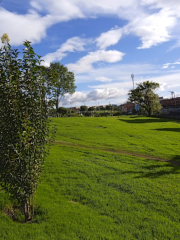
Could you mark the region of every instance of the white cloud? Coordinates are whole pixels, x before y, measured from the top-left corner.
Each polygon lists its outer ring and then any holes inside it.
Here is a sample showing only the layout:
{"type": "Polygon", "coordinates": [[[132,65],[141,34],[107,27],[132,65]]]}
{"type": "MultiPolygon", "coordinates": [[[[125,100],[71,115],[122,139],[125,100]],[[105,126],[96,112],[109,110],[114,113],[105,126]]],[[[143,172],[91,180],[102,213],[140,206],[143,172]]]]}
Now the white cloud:
{"type": "Polygon", "coordinates": [[[79,105],[86,103],[103,100],[115,99],[120,98],[120,97],[125,95],[125,94],[124,90],[115,88],[106,88],[104,89],[95,89],[89,92],[85,93],[80,92],[76,92],[72,95],[66,94],[64,99],[62,99],[62,105],[69,105],[70,102],[72,106],[79,105]]]}
{"type": "Polygon", "coordinates": [[[55,52],[46,54],[42,59],[44,60],[44,61],[43,65],[48,66],[49,66],[50,62],[56,61],[60,61],[63,58],[67,56],[67,52],[84,51],[84,44],[85,46],[88,42],[88,40],[80,38],[81,37],[74,37],[69,39],[63,44],[62,44],[60,48],[55,52]]]}
{"type": "Polygon", "coordinates": [[[53,0],[37,0],[35,1],[31,1],[31,5],[37,10],[40,10],[36,5],[37,3],[40,7],[41,6],[41,11],[45,11],[48,14],[53,15],[57,22],[59,22],[66,21],[78,18],[85,18],[85,16],[82,11],[81,8],[81,3],[80,1],[68,0],[59,0],[61,1],[53,0]]]}
{"type": "Polygon", "coordinates": [[[60,51],[60,49],[58,50],[57,51],[53,53],[50,53],[46,54],[43,58],[42,56],[42,60],[45,60],[42,62],[42,66],[43,65],[47,67],[49,67],[51,62],[56,61],[61,61],[61,59],[67,56],[67,54],[60,51]]]}
{"type": "Polygon", "coordinates": [[[148,80],[152,81],[157,82],[160,84],[160,90],[159,88],[158,93],[163,95],[163,92],[167,94],[167,91],[173,91],[175,92],[180,90],[180,85],[179,81],[180,77],[180,73],[178,71],[174,73],[170,73],[166,75],[163,74],[159,76],[153,77],[152,77],[148,80]]]}
{"type": "Polygon", "coordinates": [[[76,84],[84,83],[88,84],[88,87],[93,90],[89,92],[77,92],[73,96],[67,95],[63,103],[65,105],[69,105],[69,99],[72,99],[71,106],[76,106],[83,105],[85,101],[86,105],[94,105],[96,101],[109,104],[108,98],[115,99],[110,101],[116,103],[121,103],[128,99],[128,95],[127,97],[128,92],[133,86],[131,77],[131,73],[134,72],[135,74],[135,84],[145,81],[149,80],[150,81],[157,82],[161,85],[157,92],[161,96],[166,96],[168,93],[168,91],[174,91],[176,95],[180,92],[180,85],[179,81],[180,77],[180,74],[178,70],[168,69],[168,73],[164,74],[164,70],[160,69],[160,66],[151,65],[145,64],[132,64],[134,65],[126,64],[116,64],[118,63],[102,68],[94,69],[86,73],[82,74],[75,74],[76,84]],[[114,80],[111,82],[103,82],[99,84],[95,80],[100,76],[104,76],[114,80]],[[110,89],[116,89],[120,91],[119,93],[114,90],[108,90],[110,89]]]}
{"type": "Polygon", "coordinates": [[[167,9],[162,9],[162,10],[158,12],[151,15],[142,16],[137,18],[126,26],[125,29],[126,34],[132,33],[141,38],[142,44],[138,49],[142,49],[149,48],[170,40],[171,38],[171,31],[176,24],[176,19],[173,12],[167,9]]]}
{"type": "MultiPolygon", "coordinates": [[[[109,0],[93,0],[89,1],[79,0],[59,0],[61,1],[53,0],[35,0],[37,1],[32,0],[30,4],[38,3],[44,10],[45,11],[54,15],[69,20],[71,17],[71,19],[81,17],[88,17],[106,14],[114,14],[119,15],[120,8],[121,9],[127,8],[130,6],[135,6],[137,1],[135,0],[125,0],[127,1],[112,0],[109,3],[109,0]]],[[[35,4],[34,7],[36,7],[35,4]]]]}
{"type": "MultiPolygon", "coordinates": [[[[124,34],[125,35],[133,34],[141,39],[142,45],[137,48],[140,49],[144,49],[149,48],[170,40],[174,38],[180,38],[177,35],[176,37],[174,32],[172,36],[172,32],[175,28],[178,23],[178,18],[177,13],[175,9],[167,8],[163,8],[158,11],[153,14],[149,14],[148,11],[142,10],[140,6],[137,8],[133,8],[133,11],[137,14],[133,17],[128,16],[131,12],[131,8],[123,9],[126,13],[128,17],[122,17],[125,16],[121,14],[120,18],[124,18],[129,20],[128,24],[121,28],[115,28],[101,34],[95,41],[100,49],[104,49],[112,45],[117,44],[124,34]]],[[[173,48],[179,47],[179,41],[174,47],[173,48]]]]}
{"type": "Polygon", "coordinates": [[[117,29],[112,29],[109,31],[101,34],[100,37],[99,37],[94,41],[98,44],[97,45],[100,49],[104,49],[112,45],[114,45],[118,43],[122,36],[122,29],[120,28],[115,28],[117,29]]]}
{"type": "Polygon", "coordinates": [[[141,0],[141,4],[146,6],[148,5],[152,8],[157,8],[155,9],[162,8],[167,8],[175,10],[177,13],[178,15],[178,11],[180,7],[180,1],[178,0],[170,0],[172,1],[166,0],[141,0]]]}
{"type": "MultiPolygon", "coordinates": [[[[96,78],[101,76],[114,80],[109,84],[109,88],[114,87],[113,84],[116,83],[122,84],[120,83],[125,82],[129,83],[128,87],[132,86],[132,84],[131,73],[135,73],[135,77],[134,78],[135,82],[138,80],[142,81],[142,76],[145,75],[150,75],[156,73],[158,68],[159,70],[159,66],[157,67],[153,65],[145,64],[130,64],[114,63],[116,64],[111,64],[104,67],[95,68],[90,71],[89,71],[82,73],[76,73],[75,75],[76,83],[80,84],[81,83],[91,84],[92,86],[92,81],[94,85],[98,83],[97,82],[96,78]]],[[[105,86],[102,88],[106,88],[105,86]]],[[[120,86],[119,84],[118,87],[120,86]]]]}
{"type": "Polygon", "coordinates": [[[67,66],[70,70],[75,72],[76,73],[80,73],[88,71],[92,69],[93,62],[94,63],[98,63],[96,62],[102,61],[110,63],[118,62],[119,61],[123,59],[124,53],[114,50],[104,51],[106,50],[98,50],[100,51],[92,52],[91,52],[87,55],[83,57],[74,64],[67,64],[67,66]]]}
{"type": "Polygon", "coordinates": [[[105,77],[101,76],[103,77],[98,77],[94,78],[98,81],[105,82],[112,82],[112,79],[105,77]]]}
{"type": "Polygon", "coordinates": [[[74,37],[69,39],[65,42],[65,43],[61,45],[61,51],[64,52],[69,52],[80,51],[84,51],[85,49],[84,50],[84,45],[88,44],[87,43],[86,39],[83,39],[79,37],[74,37]]]}
{"type": "Polygon", "coordinates": [[[42,8],[40,4],[34,1],[29,3],[31,4],[30,5],[34,8],[39,11],[42,11],[42,8]]]}
{"type": "MultiPolygon", "coordinates": [[[[178,61],[177,61],[173,63],[168,63],[164,64],[162,68],[165,69],[166,69],[171,65],[180,65],[180,62],[178,61]]],[[[170,68],[175,68],[175,66],[173,66],[170,68]]]]}
{"type": "MultiPolygon", "coordinates": [[[[26,15],[10,12],[1,7],[0,10],[0,19],[1,23],[0,35],[6,32],[10,35],[12,45],[20,45],[26,39],[36,43],[40,42],[46,35],[47,28],[58,22],[68,21],[74,19],[96,17],[104,15],[115,15],[122,19],[128,20],[128,24],[124,27],[117,29],[112,29],[106,33],[102,33],[96,40],[97,45],[100,49],[104,49],[112,45],[115,45],[121,38],[123,34],[133,34],[141,38],[142,44],[139,49],[149,48],[170,40],[173,38],[179,40],[179,38],[175,31],[172,33],[176,26],[177,32],[180,24],[178,20],[180,17],[180,0],[174,0],[129,0],[124,1],[116,0],[96,0],[88,1],[80,0],[30,0],[31,8],[26,15]],[[39,12],[44,15],[40,15],[36,12],[39,12]],[[154,10],[155,14],[151,14],[154,10]]],[[[178,42],[175,47],[179,46],[178,42]]]]}
{"type": "Polygon", "coordinates": [[[170,63],[167,63],[163,65],[162,69],[167,69],[168,68],[170,63]]]}
{"type": "Polygon", "coordinates": [[[65,21],[76,18],[83,18],[96,17],[102,15],[107,15],[111,14],[116,15],[120,18],[128,20],[129,24],[124,28],[120,29],[112,29],[106,33],[102,33],[100,37],[96,39],[97,46],[104,50],[107,47],[115,44],[119,41],[122,36],[122,30],[124,30],[123,34],[134,34],[140,38],[142,42],[142,46],[139,47],[139,49],[149,48],[170,40],[172,36],[171,37],[171,32],[175,26],[177,22],[177,18],[180,17],[179,8],[179,0],[173,0],[173,4],[170,0],[157,0],[159,1],[151,0],[125,0],[127,1],[112,0],[110,4],[108,0],[85,1],[81,0],[63,0],[59,1],[53,0],[35,0],[37,1],[32,1],[32,3],[36,2],[43,7],[46,12],[52,14],[57,21],[65,21]],[[152,14],[151,8],[156,9],[156,13],[152,14]],[[147,7],[147,5],[150,9],[150,12],[147,7]]]}
{"type": "Polygon", "coordinates": [[[21,44],[27,39],[27,40],[33,42],[31,43],[36,43],[40,42],[42,38],[46,36],[46,28],[53,24],[53,20],[51,16],[49,15],[42,17],[34,11],[30,11],[30,12],[24,15],[22,15],[15,13],[10,12],[1,7],[0,10],[0,20],[1,24],[0,31],[0,36],[2,36],[6,32],[9,36],[11,45],[13,45],[17,46],[21,44]]]}

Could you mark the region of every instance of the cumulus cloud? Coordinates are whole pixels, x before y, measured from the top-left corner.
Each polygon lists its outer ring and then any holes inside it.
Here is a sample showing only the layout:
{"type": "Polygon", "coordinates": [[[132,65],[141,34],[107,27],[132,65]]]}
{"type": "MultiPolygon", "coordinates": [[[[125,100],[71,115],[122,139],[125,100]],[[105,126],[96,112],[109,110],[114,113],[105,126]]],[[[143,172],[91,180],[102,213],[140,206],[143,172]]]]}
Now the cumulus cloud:
{"type": "Polygon", "coordinates": [[[179,81],[180,77],[180,74],[178,70],[168,70],[169,72],[164,73],[164,70],[159,67],[161,66],[151,65],[142,65],[132,64],[134,65],[126,64],[115,64],[117,65],[112,65],[95,69],[85,74],[76,74],[76,83],[89,83],[88,87],[92,89],[92,91],[84,93],[82,92],[77,92],[71,96],[68,93],[63,101],[63,105],[69,105],[71,100],[71,106],[79,106],[85,103],[88,105],[92,105],[95,103],[92,101],[107,102],[108,105],[108,98],[115,99],[110,102],[118,103],[122,103],[126,99],[127,101],[127,94],[129,90],[133,88],[132,80],[130,74],[136,70],[135,79],[135,84],[145,81],[149,80],[150,81],[157,82],[161,85],[157,92],[161,96],[165,96],[168,91],[174,91],[175,93],[180,92],[180,85],[179,81]],[[94,81],[92,85],[92,81],[93,79],[99,78],[99,76],[107,76],[105,77],[114,80],[111,82],[96,82],[94,81]],[[115,89],[119,91],[117,95],[116,91],[111,89],[115,89]]]}
{"type": "MultiPolygon", "coordinates": [[[[126,13],[128,17],[121,14],[121,18],[129,19],[129,23],[123,27],[119,28],[112,29],[108,31],[101,34],[95,41],[99,48],[104,49],[112,45],[117,44],[122,37],[126,35],[133,34],[137,36],[141,39],[142,45],[137,48],[140,49],[146,49],[160,44],[168,41],[174,38],[178,38],[174,32],[172,36],[172,32],[178,24],[178,17],[180,17],[180,13],[178,16],[176,9],[172,9],[171,4],[170,4],[165,8],[163,8],[163,4],[157,6],[153,0],[150,5],[155,8],[159,8],[161,9],[152,14],[148,13],[148,11],[142,10],[140,6],[136,9],[137,5],[133,11],[137,14],[132,17],[129,16],[131,12],[131,8],[123,9],[126,13]]],[[[179,47],[179,39],[176,45],[171,48],[179,47]]],[[[142,4],[148,5],[151,2],[147,3],[143,2],[142,4]]],[[[118,10],[121,12],[121,9],[118,10]]]]}
{"type": "Polygon", "coordinates": [[[106,50],[99,50],[95,52],[91,52],[87,55],[83,57],[74,64],[67,64],[67,67],[72,71],[77,72],[75,73],[80,73],[88,71],[92,69],[93,62],[94,63],[98,63],[96,62],[102,61],[110,63],[118,62],[119,61],[123,59],[124,53],[114,50],[104,51],[106,50]]]}
{"type": "MultiPolygon", "coordinates": [[[[53,0],[37,0],[35,1],[31,1],[32,4],[37,3],[42,6],[44,10],[51,14],[59,21],[65,21],[76,18],[81,18],[96,17],[100,15],[107,15],[111,14],[116,15],[121,18],[129,21],[126,27],[121,29],[112,29],[106,33],[102,33],[100,37],[96,39],[97,46],[102,49],[115,44],[121,39],[123,30],[123,34],[134,34],[141,38],[142,44],[139,49],[149,48],[170,40],[171,38],[171,32],[177,22],[177,19],[180,15],[179,11],[180,7],[179,0],[171,0],[173,1],[165,0],[140,0],[142,1],[134,0],[125,0],[127,1],[112,0],[110,5],[108,0],[85,1],[81,0],[63,0],[59,1],[53,0]],[[152,8],[157,10],[153,15],[152,12],[148,10],[147,5],[151,11],[152,8]]],[[[37,11],[40,7],[36,7],[37,11]]]]}
{"type": "Polygon", "coordinates": [[[170,40],[171,39],[171,35],[170,34],[172,29],[176,24],[176,19],[174,15],[173,16],[173,12],[167,9],[164,9],[160,11],[151,15],[148,15],[143,17],[137,18],[126,26],[125,29],[126,34],[132,33],[141,38],[142,44],[138,49],[142,49],[149,48],[170,40]]]}
{"type": "Polygon", "coordinates": [[[33,6],[36,10],[44,12],[53,16],[56,20],[58,22],[66,21],[71,20],[77,18],[85,18],[85,16],[82,10],[81,9],[81,1],[67,0],[55,1],[57,0],[38,0],[34,1],[35,0],[31,1],[31,6],[33,6]],[[40,10],[38,6],[42,6],[40,10]]]}
{"type": "Polygon", "coordinates": [[[112,29],[109,31],[101,34],[100,37],[99,37],[94,41],[96,42],[98,47],[101,49],[105,49],[110,46],[113,45],[117,44],[121,38],[122,36],[122,29],[120,28],[115,28],[117,29],[112,29]]]}
{"type": "Polygon", "coordinates": [[[10,40],[11,45],[15,45],[16,46],[21,45],[23,41],[27,39],[33,43],[37,43],[41,41],[42,38],[46,36],[46,29],[53,24],[53,18],[49,15],[42,17],[36,12],[35,11],[31,11],[28,13],[24,15],[19,14],[11,12],[8,11],[1,7],[0,10],[0,22],[4,24],[1,24],[0,33],[1,37],[4,33],[8,33],[10,40]]]}
{"type": "Polygon", "coordinates": [[[50,62],[56,61],[60,61],[63,58],[67,56],[67,52],[84,51],[84,45],[86,45],[88,41],[88,40],[80,38],[81,37],[74,37],[69,39],[63,44],[62,44],[60,48],[55,52],[46,54],[43,58],[44,62],[43,65],[48,66],[49,66],[50,62]]]}
{"type": "Polygon", "coordinates": [[[26,39],[36,43],[40,42],[46,35],[47,28],[59,22],[68,21],[73,19],[97,17],[110,14],[126,20],[128,21],[128,24],[124,27],[116,29],[112,29],[105,33],[102,33],[96,40],[97,46],[101,49],[105,49],[110,46],[116,44],[121,39],[122,35],[131,34],[138,36],[141,40],[142,44],[139,49],[149,48],[170,40],[173,38],[177,39],[176,33],[171,34],[177,24],[179,25],[178,20],[180,17],[180,0],[129,0],[123,1],[115,0],[111,0],[111,3],[107,0],[86,1],[82,0],[63,0],[59,1],[55,0],[30,0],[31,8],[26,15],[10,12],[1,7],[0,10],[0,18],[1,24],[0,35],[7,31],[11,39],[11,44],[16,45],[20,45],[26,39]],[[12,18],[13,20],[13,29],[12,26],[12,18]]]}
{"type": "Polygon", "coordinates": [[[89,102],[98,101],[103,100],[116,99],[120,97],[125,95],[126,93],[121,89],[122,90],[115,88],[107,88],[105,89],[95,89],[91,91],[86,93],[80,92],[76,92],[72,95],[66,94],[64,99],[62,100],[62,104],[65,105],[69,105],[70,102],[73,105],[79,105],[89,102]]]}
{"type": "MultiPolygon", "coordinates": [[[[55,0],[35,0],[37,1],[32,0],[30,4],[36,7],[34,3],[38,3],[43,9],[45,11],[54,15],[54,16],[58,16],[67,20],[80,17],[92,17],[101,14],[101,15],[110,14],[114,14],[119,15],[119,11],[122,7],[122,9],[126,8],[130,6],[135,6],[137,1],[138,0],[129,0],[123,1],[115,0],[111,0],[111,3],[109,3],[109,0],[96,0],[91,1],[77,0],[63,0],[59,1],[55,0]]],[[[35,9],[39,10],[38,8],[35,9]]]]}

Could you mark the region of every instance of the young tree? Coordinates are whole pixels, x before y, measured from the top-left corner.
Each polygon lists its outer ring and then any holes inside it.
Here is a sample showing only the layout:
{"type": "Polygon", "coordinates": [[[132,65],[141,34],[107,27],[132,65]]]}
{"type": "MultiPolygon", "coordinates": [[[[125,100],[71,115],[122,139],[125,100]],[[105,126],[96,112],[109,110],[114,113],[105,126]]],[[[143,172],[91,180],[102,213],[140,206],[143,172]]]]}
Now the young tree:
{"type": "Polygon", "coordinates": [[[47,117],[48,107],[48,103],[46,100],[46,93],[45,82],[42,76],[42,69],[40,66],[41,61],[40,57],[34,53],[33,49],[28,41],[24,42],[25,47],[24,52],[23,59],[18,59],[19,52],[17,50],[13,50],[6,40],[5,45],[0,50],[0,154],[1,158],[0,165],[0,184],[18,203],[23,208],[26,222],[32,218],[33,212],[33,207],[31,203],[39,180],[41,171],[42,171],[44,158],[47,152],[45,147],[49,133],[49,126],[47,117]]]}
{"type": "Polygon", "coordinates": [[[137,88],[129,91],[128,96],[129,94],[129,101],[139,105],[140,109],[140,111],[142,111],[150,116],[154,113],[152,112],[156,112],[160,111],[161,107],[161,106],[158,100],[159,98],[158,94],[157,94],[153,91],[156,90],[158,87],[159,89],[159,83],[158,83],[146,81],[145,82],[137,84],[137,88]]]}
{"type": "Polygon", "coordinates": [[[74,73],[69,71],[67,67],[65,67],[58,62],[56,62],[50,64],[51,73],[53,74],[53,80],[52,78],[51,83],[56,88],[56,92],[55,103],[57,116],[58,118],[58,113],[59,103],[62,97],[67,93],[73,94],[74,93],[76,88],[75,83],[74,73]]]}
{"type": "Polygon", "coordinates": [[[111,104],[107,105],[106,106],[106,110],[109,110],[110,112],[111,117],[112,115],[112,113],[114,109],[114,106],[111,104]]]}

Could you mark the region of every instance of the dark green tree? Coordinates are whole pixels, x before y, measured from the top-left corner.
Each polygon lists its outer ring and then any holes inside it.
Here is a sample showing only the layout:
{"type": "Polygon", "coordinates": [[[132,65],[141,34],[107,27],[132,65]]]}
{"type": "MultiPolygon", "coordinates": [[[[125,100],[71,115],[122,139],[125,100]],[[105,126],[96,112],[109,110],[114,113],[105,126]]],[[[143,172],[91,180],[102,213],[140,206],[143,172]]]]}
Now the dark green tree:
{"type": "Polygon", "coordinates": [[[94,107],[90,107],[89,106],[88,111],[95,111],[95,108],[94,107]]]}
{"type": "Polygon", "coordinates": [[[129,91],[128,96],[129,94],[129,101],[139,105],[140,109],[140,111],[150,116],[154,113],[152,112],[159,112],[161,108],[161,106],[158,100],[159,100],[159,95],[154,92],[158,87],[159,89],[159,83],[152,82],[148,81],[145,81],[145,82],[137,84],[137,88],[129,91]]]}
{"type": "Polygon", "coordinates": [[[0,163],[0,184],[5,191],[9,192],[13,199],[16,199],[19,206],[23,208],[26,222],[32,218],[34,211],[32,201],[40,176],[43,166],[44,158],[48,152],[45,148],[49,134],[49,125],[47,116],[48,108],[48,103],[46,93],[45,81],[42,76],[42,68],[40,67],[41,61],[40,57],[36,54],[28,41],[24,42],[25,48],[23,52],[23,58],[18,59],[19,52],[17,50],[13,50],[6,40],[5,45],[0,50],[0,154],[1,158],[0,163]]]}
{"type": "Polygon", "coordinates": [[[65,96],[66,93],[72,94],[74,93],[76,88],[75,84],[75,80],[74,73],[67,70],[69,69],[58,62],[56,62],[50,64],[50,71],[52,75],[53,73],[53,79],[50,80],[51,84],[51,86],[54,86],[56,90],[55,104],[57,116],[58,118],[58,112],[59,104],[61,100],[61,98],[65,96]]]}
{"type": "Polygon", "coordinates": [[[59,107],[58,109],[58,113],[61,115],[67,115],[68,113],[69,111],[70,113],[70,110],[66,108],[62,107],[59,107]]]}
{"type": "Polygon", "coordinates": [[[101,110],[105,110],[105,107],[101,106],[98,108],[101,110]]]}
{"type": "Polygon", "coordinates": [[[81,106],[80,109],[81,112],[86,112],[88,109],[88,107],[86,106],[81,106]]]}

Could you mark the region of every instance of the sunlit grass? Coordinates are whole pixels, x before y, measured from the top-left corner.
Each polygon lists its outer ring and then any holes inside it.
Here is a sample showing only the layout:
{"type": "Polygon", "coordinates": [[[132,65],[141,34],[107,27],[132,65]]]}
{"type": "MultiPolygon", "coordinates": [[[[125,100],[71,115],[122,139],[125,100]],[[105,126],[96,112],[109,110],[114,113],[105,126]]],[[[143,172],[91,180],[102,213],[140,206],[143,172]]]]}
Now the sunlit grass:
{"type": "MultiPolygon", "coordinates": [[[[102,151],[97,150],[97,147],[121,149],[123,145],[125,150],[132,151],[131,146],[129,146],[131,137],[125,134],[130,134],[131,130],[127,128],[133,128],[133,140],[142,136],[144,140],[142,148],[147,155],[148,141],[150,143],[158,139],[164,141],[165,136],[173,142],[179,142],[178,135],[174,132],[175,136],[169,131],[164,131],[163,136],[161,135],[163,131],[157,130],[155,135],[151,134],[152,129],[165,128],[178,128],[178,123],[174,122],[160,122],[135,123],[131,124],[126,120],[134,120],[129,118],[123,118],[120,120],[117,118],[68,118],[66,119],[55,119],[58,125],[57,141],[66,141],[71,143],[94,147],[96,150],[72,146],[65,146],[56,144],[51,148],[50,153],[45,162],[45,168],[35,198],[35,221],[30,224],[20,223],[13,221],[4,213],[4,209],[11,205],[8,195],[1,191],[0,194],[0,239],[5,240],[37,239],[38,240],[52,239],[57,240],[75,240],[79,239],[88,240],[115,240],[128,239],[153,240],[180,239],[180,211],[179,207],[180,203],[179,193],[180,185],[180,167],[167,163],[150,160],[146,158],[140,158],[102,151]],[[145,140],[143,132],[149,136],[151,140],[145,140]],[[122,144],[120,139],[126,137],[126,141],[122,144]],[[80,139],[75,141],[75,136],[80,139]],[[108,134],[112,131],[115,134],[108,134]],[[118,133],[119,135],[119,146],[118,143],[118,133]],[[116,130],[113,130],[113,125],[116,130]]],[[[158,149],[158,144],[151,144],[160,157],[164,157],[158,149]]],[[[169,159],[172,159],[178,152],[173,155],[173,145],[169,145],[170,152],[169,159]]]]}
{"type": "Polygon", "coordinates": [[[155,118],[151,118],[143,117],[145,118],[133,117],[121,117],[119,118],[115,117],[87,118],[69,118],[53,119],[53,122],[57,124],[58,132],[56,137],[56,141],[61,141],[79,144],[96,148],[103,148],[128,151],[136,153],[140,153],[151,156],[163,158],[171,160],[180,160],[179,146],[180,138],[180,125],[179,121],[175,120],[170,120],[155,118]]]}

